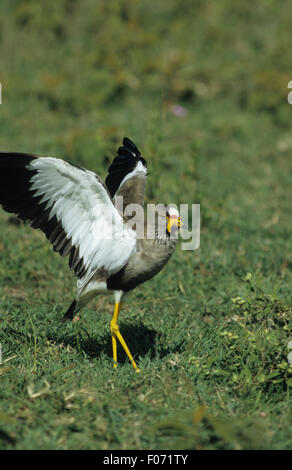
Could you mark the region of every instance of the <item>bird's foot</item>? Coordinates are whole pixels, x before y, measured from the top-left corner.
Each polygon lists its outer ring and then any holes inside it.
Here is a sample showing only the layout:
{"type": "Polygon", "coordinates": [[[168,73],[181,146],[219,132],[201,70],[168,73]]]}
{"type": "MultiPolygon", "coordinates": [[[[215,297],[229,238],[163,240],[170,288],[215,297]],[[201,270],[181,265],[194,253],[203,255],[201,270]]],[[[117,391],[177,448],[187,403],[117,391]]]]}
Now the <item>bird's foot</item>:
{"type": "Polygon", "coordinates": [[[112,337],[113,355],[114,364],[113,365],[114,368],[117,368],[117,344],[116,339],[118,338],[122,346],[133,366],[136,372],[140,372],[140,370],[137,366],[119,330],[119,327],[117,323],[113,320],[112,320],[110,324],[111,333],[112,337]]]}

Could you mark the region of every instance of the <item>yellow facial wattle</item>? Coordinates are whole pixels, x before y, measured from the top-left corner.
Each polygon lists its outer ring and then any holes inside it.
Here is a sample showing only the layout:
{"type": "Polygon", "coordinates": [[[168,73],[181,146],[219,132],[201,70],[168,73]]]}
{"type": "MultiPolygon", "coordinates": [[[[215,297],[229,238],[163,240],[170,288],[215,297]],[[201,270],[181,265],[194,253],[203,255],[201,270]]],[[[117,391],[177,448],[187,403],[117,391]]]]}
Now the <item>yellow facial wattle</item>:
{"type": "Polygon", "coordinates": [[[180,217],[174,216],[168,216],[166,217],[167,221],[167,226],[166,228],[168,233],[171,233],[172,227],[175,227],[179,229],[183,224],[180,217]]]}

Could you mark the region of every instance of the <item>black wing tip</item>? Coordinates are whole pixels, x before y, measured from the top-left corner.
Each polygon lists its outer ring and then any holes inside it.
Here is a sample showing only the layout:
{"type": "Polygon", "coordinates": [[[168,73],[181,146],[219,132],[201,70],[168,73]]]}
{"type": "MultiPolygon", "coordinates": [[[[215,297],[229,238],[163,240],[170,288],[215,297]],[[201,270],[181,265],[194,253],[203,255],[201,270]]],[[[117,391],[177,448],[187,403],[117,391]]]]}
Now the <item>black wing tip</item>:
{"type": "Polygon", "coordinates": [[[128,137],[124,137],[123,140],[123,147],[118,148],[121,149],[128,149],[126,150],[131,152],[131,153],[135,158],[135,163],[137,163],[139,161],[141,161],[143,165],[147,168],[147,163],[145,159],[141,156],[141,153],[134,142],[130,139],[128,137]]]}
{"type": "Polygon", "coordinates": [[[31,156],[32,156],[31,154],[16,152],[4,151],[0,151],[0,158],[14,157],[31,156]]]}
{"type": "Polygon", "coordinates": [[[123,146],[128,149],[133,153],[134,153],[134,156],[139,157],[141,154],[136,145],[132,140],[127,137],[124,137],[123,140],[123,146]]]}
{"type": "Polygon", "coordinates": [[[7,167],[7,166],[12,168],[15,167],[21,167],[25,166],[31,162],[31,161],[36,159],[39,158],[38,156],[26,153],[12,152],[0,152],[0,161],[1,167],[3,166],[7,167]]]}
{"type": "Polygon", "coordinates": [[[108,175],[105,182],[108,189],[113,198],[121,183],[127,174],[133,171],[139,161],[147,168],[146,160],[142,157],[140,152],[136,145],[132,140],[127,137],[124,137],[122,143],[124,144],[118,148],[117,154],[113,161],[108,170],[108,175]]]}

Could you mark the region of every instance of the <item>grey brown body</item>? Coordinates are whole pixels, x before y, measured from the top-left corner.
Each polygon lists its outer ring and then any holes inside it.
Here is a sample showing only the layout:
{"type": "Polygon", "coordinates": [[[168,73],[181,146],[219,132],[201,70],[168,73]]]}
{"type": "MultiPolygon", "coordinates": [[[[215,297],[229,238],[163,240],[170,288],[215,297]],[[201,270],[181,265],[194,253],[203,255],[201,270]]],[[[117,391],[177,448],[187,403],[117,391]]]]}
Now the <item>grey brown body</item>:
{"type": "Polygon", "coordinates": [[[147,281],[156,275],[166,264],[174,251],[176,244],[175,240],[148,240],[146,239],[138,241],[138,251],[130,259],[126,266],[121,271],[107,279],[107,287],[112,290],[120,290],[127,292],[135,288],[139,285],[147,281]]]}

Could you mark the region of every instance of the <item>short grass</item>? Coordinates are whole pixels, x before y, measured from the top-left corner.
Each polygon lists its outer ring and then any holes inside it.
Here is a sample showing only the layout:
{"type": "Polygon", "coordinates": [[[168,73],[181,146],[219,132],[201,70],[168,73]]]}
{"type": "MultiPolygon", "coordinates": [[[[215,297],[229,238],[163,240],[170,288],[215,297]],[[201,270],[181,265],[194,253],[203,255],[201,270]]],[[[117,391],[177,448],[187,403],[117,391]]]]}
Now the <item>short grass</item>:
{"type": "Polygon", "coordinates": [[[0,107],[0,150],[20,151],[61,157],[84,166],[103,176],[124,134],[133,139],[149,162],[147,202],[201,203],[201,246],[199,251],[182,251],[179,245],[171,261],[159,275],[132,293],[120,316],[120,328],[142,371],[137,375],[120,349],[118,369],[113,371],[109,325],[113,308],[112,299],[99,297],[83,310],[80,322],[65,325],[60,321],[75,293],[75,279],[67,267],[67,261],[53,253],[44,236],[25,225],[16,225],[7,213],[0,212],[0,338],[2,354],[0,369],[0,449],[292,449],[291,399],[292,371],[287,358],[292,326],[291,171],[291,136],[292,108],[287,101],[289,76],[291,19],[289,2],[212,2],[168,0],[158,2],[71,0],[52,2],[2,0],[0,8],[0,33],[2,100],[0,107]],[[177,117],[172,105],[182,105],[184,114],[177,117]]]}

